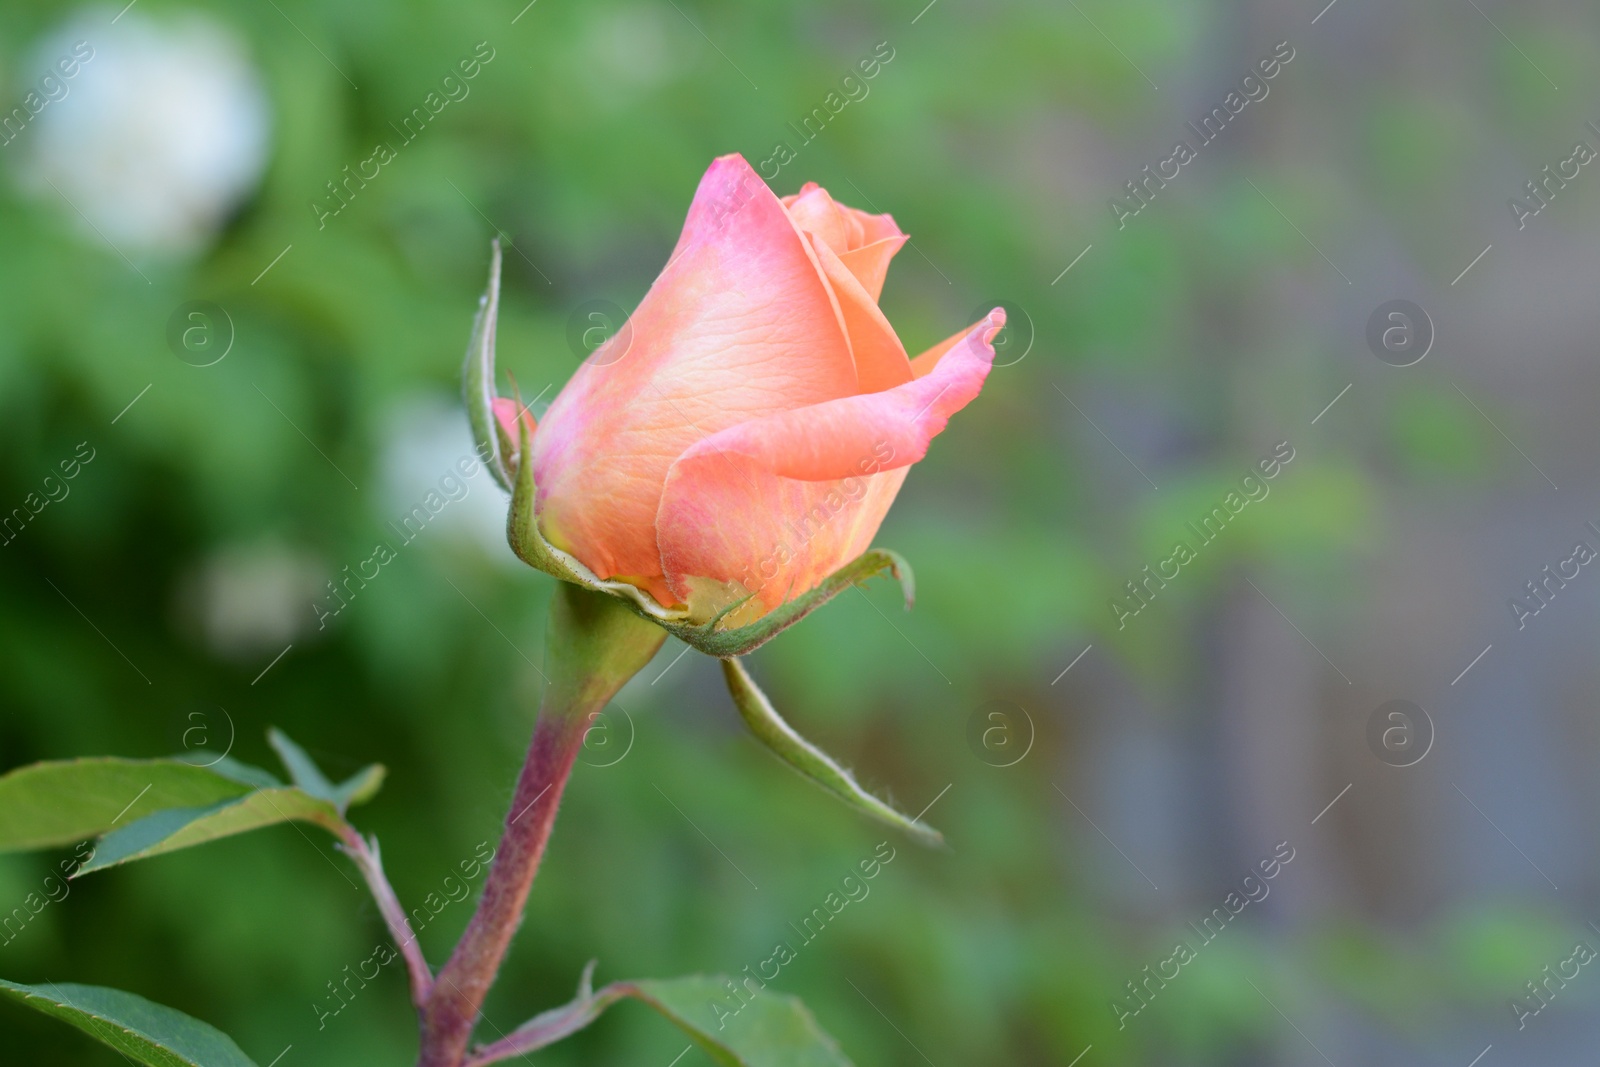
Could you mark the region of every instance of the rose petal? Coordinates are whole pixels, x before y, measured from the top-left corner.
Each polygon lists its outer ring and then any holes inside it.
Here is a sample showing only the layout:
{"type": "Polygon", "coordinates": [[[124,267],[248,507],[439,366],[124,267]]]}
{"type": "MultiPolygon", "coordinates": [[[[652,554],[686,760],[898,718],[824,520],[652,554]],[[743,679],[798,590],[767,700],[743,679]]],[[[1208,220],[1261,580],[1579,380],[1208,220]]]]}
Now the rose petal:
{"type": "Polygon", "coordinates": [[[904,236],[890,215],[871,214],[839,203],[824,189],[813,182],[807,182],[797,194],[782,198],[782,203],[801,229],[821,237],[836,253],[841,254],[891,237],[904,236]]]}
{"type": "Polygon", "coordinates": [[[875,302],[880,298],[889,265],[894,256],[909,238],[903,234],[895,234],[840,254],[839,258],[859,281],[875,302]]]}
{"type": "Polygon", "coordinates": [[[798,192],[781,197],[780,201],[786,209],[791,207],[798,199],[815,190],[821,188],[817,182],[813,181],[806,181],[798,192]]]}
{"type": "Polygon", "coordinates": [[[766,611],[809,589],[868,546],[896,494],[907,468],[925,455],[930,440],[944,428],[950,416],[978,395],[993,359],[992,338],[1005,321],[998,308],[966,334],[971,343],[949,346],[931,373],[888,390],[824,402],[807,408],[751,420],[706,438],[687,450],[669,471],[656,522],[664,572],[670,587],[702,619],[749,592],[766,611]]]}
{"type": "Polygon", "coordinates": [[[784,205],[797,227],[820,238],[836,252],[843,252],[862,243],[862,228],[860,222],[841,210],[826,190],[809,183],[808,188],[784,205]]]}
{"type": "Polygon", "coordinates": [[[911,381],[913,376],[908,356],[891,325],[861,283],[842,261],[820,238],[812,235],[809,240],[839,303],[842,318],[855,362],[860,393],[878,392],[911,381]]]}
{"type": "Polygon", "coordinates": [[[819,237],[834,251],[857,278],[876,302],[881,294],[889,262],[908,238],[888,214],[869,214],[839,203],[814,182],[807,182],[798,193],[781,199],[798,227],[819,237]]]}
{"type": "Polygon", "coordinates": [[[542,419],[533,446],[541,528],[550,542],[572,553],[602,578],[621,577],[647,587],[662,574],[654,526],[666,474],[675,459],[697,441],[744,421],[855,394],[860,388],[836,303],[812,251],[776,197],[739,155],[716,159],[701,181],[674,255],[623,330],[581,366],[542,419]]]}

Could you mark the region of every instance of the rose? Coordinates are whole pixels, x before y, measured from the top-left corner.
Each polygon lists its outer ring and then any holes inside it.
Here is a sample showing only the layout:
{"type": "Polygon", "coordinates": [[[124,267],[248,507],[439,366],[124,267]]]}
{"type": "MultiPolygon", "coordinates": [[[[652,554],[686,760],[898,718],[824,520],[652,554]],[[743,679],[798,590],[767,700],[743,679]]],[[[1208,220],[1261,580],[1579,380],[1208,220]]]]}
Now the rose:
{"type": "MultiPolygon", "coordinates": [[[[877,303],[889,261],[907,239],[889,215],[871,215],[839,204],[813,182],[780,201],[739,155],[716,159],[701,180],[681,237],[666,267],[626,325],[583,363],[537,425],[523,412],[531,438],[536,520],[544,539],[586,565],[596,577],[636,585],[663,607],[702,622],[737,600],[749,600],[729,622],[748,621],[811,589],[867,549],[909,470],[954,413],[978,395],[993,358],[992,338],[1005,321],[1002,309],[911,360],[877,303]]],[[[519,437],[514,402],[496,400],[495,413],[513,448],[519,437]]]]}

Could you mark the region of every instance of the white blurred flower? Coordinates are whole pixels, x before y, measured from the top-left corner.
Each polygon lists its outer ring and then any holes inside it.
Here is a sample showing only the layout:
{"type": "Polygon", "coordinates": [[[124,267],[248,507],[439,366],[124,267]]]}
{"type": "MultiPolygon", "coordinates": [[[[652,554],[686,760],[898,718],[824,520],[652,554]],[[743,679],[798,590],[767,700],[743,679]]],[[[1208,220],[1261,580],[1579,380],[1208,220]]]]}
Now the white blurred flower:
{"type": "Polygon", "coordinates": [[[207,17],[194,14],[155,20],[127,10],[114,25],[107,9],[86,10],[40,42],[23,76],[59,78],[57,63],[82,41],[93,54],[65,84],[66,94],[42,107],[17,140],[24,153],[23,180],[53,199],[56,188],[89,223],[120,249],[181,254],[199,249],[258,183],[266,162],[269,128],[267,95],[242,43],[231,31],[207,17]]]}
{"type": "Polygon", "coordinates": [[[206,644],[217,656],[248,663],[261,655],[278,651],[310,630],[316,616],[312,602],[326,594],[327,565],[310,554],[271,539],[257,542],[225,545],[208,554],[179,585],[178,604],[185,622],[199,631],[206,644]]]}

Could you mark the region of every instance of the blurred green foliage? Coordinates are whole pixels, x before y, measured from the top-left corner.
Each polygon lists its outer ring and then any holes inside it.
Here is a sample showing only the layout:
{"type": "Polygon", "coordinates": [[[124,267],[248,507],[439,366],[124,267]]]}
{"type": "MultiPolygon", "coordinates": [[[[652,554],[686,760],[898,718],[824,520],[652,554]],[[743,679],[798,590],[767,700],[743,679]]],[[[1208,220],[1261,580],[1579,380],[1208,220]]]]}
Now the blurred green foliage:
{"type": "MultiPolygon", "coordinates": [[[[432,413],[449,408],[493,233],[510,239],[498,358],[529,396],[571,374],[566,316],[586,299],[634,305],[668,255],[700,172],[719,153],[758,159],[864,55],[888,40],[896,58],[774,183],[780,194],[817,179],[847,203],[890,212],[915,239],[893,268],[882,305],[913,352],[954,332],[996,297],[1027,309],[1034,345],[1024,362],[1000,370],[914,472],[879,538],[915,564],[919,602],[907,616],[888,582],[845,595],[753,657],[752,669],[794,724],[911,812],[924,807],[954,846],[941,855],[896,840],[898,861],[781,976],[859,1064],[1067,1063],[1092,1043],[1095,1064],[1245,1062],[1280,1025],[1245,977],[1291,1008],[1320,983],[1382,1012],[1419,1003],[1414,981],[1373,985],[1421,953],[1353,920],[1324,934],[1280,936],[1262,915],[1215,947],[1126,1032],[1107,1006],[1239,873],[1211,871],[1215,890],[1157,906],[1053,785],[1097,754],[1081,726],[1094,686],[1056,673],[1091,640],[1141,692],[1180,705],[1205,679],[1192,637],[1212,623],[1218,590],[1240,566],[1295,567],[1307,599],[1357,570],[1376,533],[1378,468],[1414,482],[1491,477],[1484,429],[1453,391],[1394,394],[1378,431],[1348,450],[1310,449],[1307,420],[1346,380],[1347,351],[1295,315],[1306,290],[1340,281],[1265,197],[1344,262],[1341,215],[1360,203],[1444,283],[1478,247],[1441,231],[1454,203],[1499,203],[1470,173],[1477,123],[1458,97],[1403,72],[1334,108],[1342,45],[1309,41],[1303,10],[1247,17],[1243,5],[956,3],[785,4],[674,0],[250,3],[220,0],[204,10],[241,34],[266,83],[273,113],[270,162],[260,187],[196,257],[123,261],[53,195],[7,179],[0,197],[0,507],[17,505],[83,439],[98,451],[70,491],[0,552],[0,768],[80,754],[160,755],[236,735],[235,755],[264,764],[268,725],[284,727],[336,776],[381,760],[389,784],[355,820],[378,836],[401,898],[414,907],[498,828],[531,726],[548,581],[462,525],[418,540],[323,632],[309,602],[460,454],[444,446],[393,475],[393,451],[432,413]],[[1146,213],[1118,232],[1104,203],[1182,128],[1171,97],[1208,101],[1286,35],[1303,50],[1237,143],[1208,153],[1146,213]],[[1287,436],[1306,453],[1171,591],[1168,610],[1117,633],[1105,603],[1253,461],[1287,436]],[[220,645],[195,602],[217,560],[273,550],[312,572],[288,638],[220,645]],[[497,58],[342,214],[319,230],[310,203],[482,40],[497,58]],[[996,697],[1029,708],[1039,734],[1030,759],[1002,771],[967,749],[968,716],[996,697]],[[190,367],[166,349],[168,317],[195,298],[226,307],[237,343],[216,367],[190,367]],[[1161,483],[1155,496],[1058,389],[1161,483]],[[1295,108],[1315,112],[1332,144],[1317,151],[1289,119],[1295,108]]],[[[586,960],[600,958],[599,980],[735,970],[762,957],[884,835],[790,774],[743,734],[714,666],[674,643],[620,696],[605,745],[632,745],[615,766],[581,766],[482,1033],[489,1037],[568,997],[586,960]]],[[[322,841],[280,828],[86,878],[0,950],[0,975],[123,987],[217,1024],[262,1064],[401,1064],[416,1045],[401,974],[393,970],[319,1031],[313,1002],[385,935],[351,868],[322,841]]],[[[1413,935],[1471,1004],[1494,1004],[1552,958],[1509,950],[1503,934],[1545,921],[1508,911],[1413,935]]],[[[1567,132],[1525,101],[1547,86],[1493,36],[1446,46],[1477,57],[1471,111],[1490,110],[1542,160],[1567,132]]],[[[703,1063],[650,1011],[624,1005],[540,1063],[703,1063]]],[[[56,1024],[2,1008],[7,1063],[117,1063],[56,1024]]],[[[0,85],[18,98],[34,75],[30,47],[62,17],[56,5],[13,3],[0,12],[0,85]]],[[[1594,46],[1550,31],[1521,41],[1565,86],[1593,82],[1594,46]]],[[[61,857],[0,857],[0,909],[24,897],[61,857]]],[[[470,907],[452,903],[420,935],[430,960],[442,962],[470,907]]],[[[179,5],[143,0],[128,18],[170,19],[179,5]]]]}

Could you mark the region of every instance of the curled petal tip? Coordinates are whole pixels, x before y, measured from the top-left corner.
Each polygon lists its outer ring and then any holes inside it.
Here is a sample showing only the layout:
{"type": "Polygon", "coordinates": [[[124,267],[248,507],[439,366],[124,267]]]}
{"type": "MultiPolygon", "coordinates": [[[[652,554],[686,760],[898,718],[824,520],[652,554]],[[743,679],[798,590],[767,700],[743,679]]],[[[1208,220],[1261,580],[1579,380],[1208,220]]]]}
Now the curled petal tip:
{"type": "Polygon", "coordinates": [[[982,335],[982,340],[985,345],[991,344],[1002,328],[1006,325],[1007,315],[1004,308],[997,306],[990,311],[984,320],[985,326],[982,335]]]}

